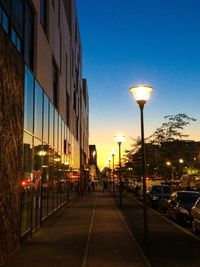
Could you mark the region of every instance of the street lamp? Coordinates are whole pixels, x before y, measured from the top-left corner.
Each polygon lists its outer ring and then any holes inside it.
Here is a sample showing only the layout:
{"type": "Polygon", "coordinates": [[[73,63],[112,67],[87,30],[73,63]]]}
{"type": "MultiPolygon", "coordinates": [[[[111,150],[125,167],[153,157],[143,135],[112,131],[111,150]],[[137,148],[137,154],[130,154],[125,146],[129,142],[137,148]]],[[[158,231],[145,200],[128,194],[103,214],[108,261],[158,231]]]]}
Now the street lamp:
{"type": "Polygon", "coordinates": [[[108,162],[109,169],[110,171],[110,166],[111,160],[109,157],[108,162]]]}
{"type": "Polygon", "coordinates": [[[114,161],[115,151],[113,148],[112,153],[112,173],[113,187],[113,198],[115,195],[115,189],[114,176],[114,161]]]}
{"type": "Polygon", "coordinates": [[[170,166],[171,172],[171,180],[173,180],[174,176],[173,178],[174,174],[173,176],[174,171],[174,167],[173,167],[171,162],[169,161],[167,161],[166,164],[169,168],[170,166]]]}
{"type": "Polygon", "coordinates": [[[121,145],[124,139],[124,136],[118,135],[117,137],[116,135],[116,140],[119,146],[119,191],[120,203],[120,207],[122,204],[122,186],[121,171],[121,145]]]}
{"type": "Polygon", "coordinates": [[[179,160],[180,165],[181,164],[185,163],[184,162],[184,161],[181,157],[179,160]]]}
{"type": "Polygon", "coordinates": [[[138,104],[140,108],[141,118],[141,132],[142,152],[142,166],[143,186],[143,224],[144,238],[144,242],[145,242],[147,238],[148,228],[147,207],[146,188],[146,184],[145,165],[145,154],[144,135],[144,126],[143,113],[143,109],[145,104],[149,98],[151,91],[153,91],[153,88],[149,86],[144,85],[138,86],[140,85],[136,86],[135,86],[129,89],[134,95],[135,99],[138,104]]]}

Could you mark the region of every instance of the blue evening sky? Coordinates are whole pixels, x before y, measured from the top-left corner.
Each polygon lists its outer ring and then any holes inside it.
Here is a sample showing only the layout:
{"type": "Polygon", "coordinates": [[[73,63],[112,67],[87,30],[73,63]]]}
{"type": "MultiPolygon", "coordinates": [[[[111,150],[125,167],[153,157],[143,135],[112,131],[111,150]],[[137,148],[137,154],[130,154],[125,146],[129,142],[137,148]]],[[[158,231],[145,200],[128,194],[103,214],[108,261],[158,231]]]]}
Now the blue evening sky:
{"type": "Polygon", "coordinates": [[[88,83],[90,102],[90,144],[96,144],[100,158],[103,154],[111,154],[111,145],[114,145],[114,136],[120,132],[126,136],[126,147],[130,142],[130,136],[134,138],[140,135],[140,118],[139,109],[128,88],[137,84],[149,84],[155,88],[149,101],[145,107],[145,136],[149,135],[162,124],[164,115],[183,113],[196,118],[197,122],[192,123],[184,132],[190,134],[191,139],[199,140],[200,128],[200,14],[200,0],[194,0],[80,0],[76,0],[83,53],[83,76],[87,79],[88,83]]]}

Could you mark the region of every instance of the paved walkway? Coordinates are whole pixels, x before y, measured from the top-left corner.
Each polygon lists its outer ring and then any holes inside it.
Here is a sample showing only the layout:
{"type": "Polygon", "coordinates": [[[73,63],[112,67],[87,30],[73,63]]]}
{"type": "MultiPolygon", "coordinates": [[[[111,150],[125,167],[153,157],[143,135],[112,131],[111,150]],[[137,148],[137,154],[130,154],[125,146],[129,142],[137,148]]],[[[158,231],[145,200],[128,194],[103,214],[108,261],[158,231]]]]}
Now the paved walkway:
{"type": "Polygon", "coordinates": [[[109,193],[89,193],[82,197],[73,201],[69,206],[63,208],[45,222],[39,230],[35,233],[31,239],[25,242],[18,253],[17,253],[7,262],[6,267],[83,267],[143,267],[150,266],[126,224],[112,197],[109,193]]]}

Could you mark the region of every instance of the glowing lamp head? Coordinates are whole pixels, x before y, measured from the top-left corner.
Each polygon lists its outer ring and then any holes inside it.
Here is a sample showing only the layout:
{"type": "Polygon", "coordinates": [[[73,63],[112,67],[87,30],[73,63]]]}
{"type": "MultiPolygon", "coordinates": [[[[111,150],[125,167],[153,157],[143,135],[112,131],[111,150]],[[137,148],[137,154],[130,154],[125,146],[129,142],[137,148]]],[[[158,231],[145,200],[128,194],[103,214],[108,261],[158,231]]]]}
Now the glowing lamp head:
{"type": "Polygon", "coordinates": [[[179,159],[179,163],[183,164],[182,163],[185,161],[183,159],[179,159]]]}
{"type": "Polygon", "coordinates": [[[131,88],[128,89],[133,93],[133,94],[137,102],[141,102],[141,101],[145,103],[146,103],[146,102],[149,98],[150,97],[150,93],[154,90],[152,87],[145,85],[137,85],[139,86],[135,86],[131,88]]]}
{"type": "Polygon", "coordinates": [[[119,135],[115,137],[117,142],[118,143],[122,143],[124,139],[124,136],[120,135],[119,135]]]}

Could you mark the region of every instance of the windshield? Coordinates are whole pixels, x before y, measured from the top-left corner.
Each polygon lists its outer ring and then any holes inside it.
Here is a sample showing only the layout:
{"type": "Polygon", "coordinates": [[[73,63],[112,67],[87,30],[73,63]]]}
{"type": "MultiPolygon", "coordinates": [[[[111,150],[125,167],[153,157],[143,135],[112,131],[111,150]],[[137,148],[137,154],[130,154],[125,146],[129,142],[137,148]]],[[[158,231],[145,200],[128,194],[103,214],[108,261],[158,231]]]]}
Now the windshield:
{"type": "Polygon", "coordinates": [[[194,204],[200,195],[199,193],[181,193],[180,195],[179,193],[178,199],[179,199],[181,203],[186,204],[194,204]]]}
{"type": "Polygon", "coordinates": [[[155,186],[157,187],[153,187],[152,190],[154,193],[159,194],[164,194],[162,193],[166,194],[170,194],[171,192],[171,188],[167,186],[155,186]]]}

